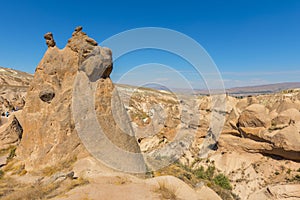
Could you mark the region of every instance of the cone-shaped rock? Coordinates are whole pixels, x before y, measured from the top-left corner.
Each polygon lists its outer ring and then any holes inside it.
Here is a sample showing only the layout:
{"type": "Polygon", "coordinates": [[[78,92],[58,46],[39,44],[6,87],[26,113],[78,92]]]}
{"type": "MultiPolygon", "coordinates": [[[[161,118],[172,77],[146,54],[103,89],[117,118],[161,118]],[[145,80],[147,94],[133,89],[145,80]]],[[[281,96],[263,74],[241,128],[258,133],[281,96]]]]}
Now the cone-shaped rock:
{"type": "Polygon", "coordinates": [[[82,27],[77,27],[68,42],[67,46],[61,50],[54,45],[49,45],[49,39],[54,42],[52,34],[48,34],[46,38],[47,42],[48,48],[43,58],[37,67],[35,74],[28,91],[22,117],[23,137],[17,152],[17,157],[25,161],[26,170],[30,170],[37,167],[42,167],[54,165],[64,160],[70,159],[87,150],[93,155],[99,159],[103,159],[110,158],[109,163],[104,160],[100,160],[111,167],[132,172],[137,170],[124,169],[124,166],[119,166],[121,162],[118,160],[124,160],[125,164],[129,162],[130,165],[143,169],[144,165],[140,150],[133,133],[128,116],[109,77],[112,70],[112,53],[110,49],[97,46],[97,42],[82,32],[82,27]],[[108,144],[115,149],[124,151],[131,155],[135,155],[137,159],[123,157],[121,159],[119,153],[114,152],[106,145],[108,144]],[[97,155],[106,155],[103,157],[97,157],[97,155]],[[94,93],[91,89],[95,89],[94,93]],[[94,132],[100,130],[100,132],[94,132]]]}

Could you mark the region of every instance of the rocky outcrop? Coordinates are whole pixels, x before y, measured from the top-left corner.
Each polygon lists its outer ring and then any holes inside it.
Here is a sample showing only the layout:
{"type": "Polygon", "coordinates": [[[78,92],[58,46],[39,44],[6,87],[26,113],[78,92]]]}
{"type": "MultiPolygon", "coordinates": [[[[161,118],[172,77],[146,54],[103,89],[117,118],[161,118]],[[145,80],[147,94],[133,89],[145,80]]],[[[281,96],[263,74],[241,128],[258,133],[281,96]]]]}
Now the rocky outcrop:
{"type": "Polygon", "coordinates": [[[46,52],[43,58],[37,67],[34,78],[31,83],[28,92],[25,106],[23,110],[23,121],[22,125],[24,132],[24,137],[17,151],[18,159],[24,161],[28,170],[41,166],[54,165],[62,161],[78,154],[83,148],[75,130],[75,126],[73,121],[71,112],[72,92],[73,82],[78,69],[78,55],[69,48],[60,50],[56,47],[50,47],[46,52]],[[50,89],[53,93],[54,97],[50,102],[48,96],[50,89]]]}
{"type": "Polygon", "coordinates": [[[300,124],[298,121],[298,123],[287,127],[281,130],[273,132],[274,135],[273,135],[270,140],[273,144],[274,148],[270,151],[266,150],[265,152],[271,154],[280,156],[291,160],[300,161],[300,124]]]}
{"type": "Polygon", "coordinates": [[[298,109],[299,111],[300,107],[300,102],[298,101],[294,101],[288,98],[281,100],[274,104],[273,108],[278,112],[276,113],[280,113],[289,109],[294,108],[298,109]]]}
{"type": "Polygon", "coordinates": [[[11,146],[17,145],[20,141],[22,137],[23,131],[23,130],[19,122],[15,116],[13,115],[11,115],[5,124],[0,127],[0,150],[9,148],[11,146]]]}
{"type": "Polygon", "coordinates": [[[263,200],[267,200],[271,199],[276,200],[293,200],[300,199],[300,189],[299,191],[300,185],[298,184],[292,185],[288,185],[286,184],[284,185],[277,185],[269,186],[261,190],[256,192],[249,196],[248,200],[256,200],[258,199],[263,200]]]}
{"type": "MultiPolygon", "coordinates": [[[[27,94],[26,103],[23,110],[22,125],[24,131],[24,135],[17,152],[17,158],[25,163],[26,170],[30,170],[43,167],[55,165],[61,162],[78,156],[78,154],[88,154],[81,140],[78,135],[78,130],[85,125],[80,122],[86,122],[89,126],[90,130],[96,129],[97,122],[83,121],[89,119],[90,114],[96,112],[102,126],[105,126],[105,132],[112,143],[115,143],[129,151],[137,153],[140,151],[134,136],[123,132],[119,129],[113,118],[110,106],[113,89],[113,85],[109,77],[112,70],[112,52],[107,48],[103,48],[97,45],[95,41],[82,32],[82,27],[77,27],[74,32],[66,47],[61,50],[56,47],[52,33],[47,33],[45,37],[48,48],[43,58],[37,67],[34,78],[31,83],[27,94]],[[98,87],[96,96],[98,100],[92,110],[85,110],[84,105],[80,107],[76,107],[74,94],[78,91],[86,92],[87,88],[80,88],[79,83],[84,83],[77,77],[82,77],[98,87]],[[74,120],[74,112],[80,114],[74,120]]],[[[118,108],[120,117],[126,118],[127,114],[122,108],[118,108]]],[[[82,95],[77,101],[84,102],[82,99],[92,97],[82,95]]],[[[105,149],[100,150],[96,149],[95,151],[105,154],[105,149]]],[[[91,136],[90,140],[99,141],[91,136]]],[[[122,107],[122,102],[116,105],[122,107]]],[[[89,147],[88,150],[92,153],[93,150],[89,147]]],[[[101,147],[101,141],[97,145],[101,147]]],[[[130,128],[129,122],[126,126],[130,128]]]]}
{"type": "Polygon", "coordinates": [[[253,104],[249,106],[240,114],[238,122],[239,127],[254,127],[252,128],[260,127],[264,127],[266,128],[270,126],[271,124],[271,120],[268,115],[268,111],[263,105],[259,104],[253,104]]]}
{"type": "MultiPolygon", "coordinates": [[[[211,111],[209,97],[198,97],[186,96],[191,100],[180,102],[179,112],[181,121],[180,127],[189,132],[195,135],[192,145],[186,148],[179,162],[194,169],[198,166],[207,166],[214,165],[216,168],[229,177],[233,187],[233,192],[241,197],[241,199],[246,199],[253,194],[253,191],[258,191],[265,187],[274,183],[282,182],[283,184],[287,180],[293,181],[298,174],[300,153],[299,145],[300,141],[299,117],[298,98],[299,92],[294,92],[290,94],[276,94],[245,98],[241,99],[232,97],[226,97],[226,121],[215,149],[208,154],[208,158],[197,161],[197,154],[207,132],[211,118],[211,111]],[[196,108],[200,116],[197,116],[198,121],[188,120],[193,117],[191,108],[196,108]],[[195,100],[196,104],[190,103],[195,100]]],[[[177,155],[181,154],[173,148],[169,151],[166,147],[172,143],[168,140],[161,140],[158,133],[150,137],[142,138],[140,144],[145,152],[149,151],[158,152],[163,156],[168,157],[175,156],[172,154],[166,154],[174,152],[177,155]],[[157,150],[164,148],[168,150],[165,152],[157,150]]],[[[127,108],[131,116],[135,116],[142,111],[147,113],[148,101],[143,99],[147,96],[143,91],[137,91],[139,98],[131,98],[132,102],[127,108]]],[[[157,104],[162,104],[163,101],[157,90],[156,99],[152,97],[157,104]]],[[[171,116],[176,116],[175,109],[168,109],[163,108],[171,116]]],[[[137,129],[144,126],[141,122],[139,124],[134,121],[133,123],[138,125],[137,129]]],[[[169,107],[176,107],[175,103],[169,103],[169,107]]],[[[153,121],[153,117],[149,116],[149,121],[153,121]]],[[[140,115],[141,120],[144,115],[140,115]]]]}
{"type": "Polygon", "coordinates": [[[193,200],[222,200],[214,191],[204,184],[199,184],[196,190],[192,188],[187,184],[181,180],[172,176],[162,176],[146,179],[140,179],[130,175],[110,172],[102,173],[94,159],[88,159],[86,158],[79,161],[77,161],[74,168],[75,174],[83,174],[91,180],[89,184],[78,187],[68,192],[65,196],[61,195],[53,199],[66,200],[97,199],[101,198],[102,199],[116,200],[123,199],[134,200],[141,199],[145,200],[160,199],[170,199],[193,200]]]}
{"type": "MultiPolygon", "coordinates": [[[[1,87],[8,86],[14,87],[16,90],[14,91],[23,91],[22,88],[23,87],[28,87],[33,77],[33,75],[28,73],[16,70],[9,68],[0,67],[0,85],[1,87]],[[16,87],[17,86],[19,87],[16,87]]],[[[1,96],[3,96],[3,95],[1,92],[1,96]]]]}
{"type": "Polygon", "coordinates": [[[274,118],[272,119],[272,123],[271,123],[274,128],[280,128],[286,126],[288,126],[292,124],[295,124],[295,122],[299,122],[300,120],[300,111],[295,108],[290,108],[280,113],[274,118]]]}
{"type": "Polygon", "coordinates": [[[26,93],[33,76],[30,74],[16,70],[0,67],[0,95],[1,93],[0,100],[0,115],[4,115],[6,111],[12,112],[14,110],[18,110],[22,109],[25,103],[25,99],[26,93]]]}
{"type": "Polygon", "coordinates": [[[49,32],[45,34],[44,37],[46,41],[47,46],[50,47],[55,47],[56,45],[55,40],[54,42],[53,34],[50,32],[49,32]]]}

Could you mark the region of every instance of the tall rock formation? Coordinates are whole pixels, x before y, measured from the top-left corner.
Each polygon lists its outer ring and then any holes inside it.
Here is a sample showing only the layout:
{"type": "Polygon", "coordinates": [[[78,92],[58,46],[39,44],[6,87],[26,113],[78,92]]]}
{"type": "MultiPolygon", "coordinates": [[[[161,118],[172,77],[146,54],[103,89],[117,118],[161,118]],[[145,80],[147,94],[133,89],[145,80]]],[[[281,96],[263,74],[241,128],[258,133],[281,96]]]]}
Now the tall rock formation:
{"type": "MultiPolygon", "coordinates": [[[[96,152],[106,154],[104,147],[101,146],[102,143],[93,135],[88,132],[84,132],[78,133],[78,131],[89,131],[93,132],[98,124],[104,127],[105,138],[109,138],[110,142],[123,149],[130,152],[139,154],[140,150],[133,133],[126,133],[122,130],[132,130],[127,114],[119,98],[115,99],[119,107],[116,114],[123,122],[125,128],[121,129],[114,119],[111,106],[111,100],[114,87],[109,77],[112,70],[112,54],[110,49],[97,46],[97,42],[82,32],[82,27],[77,27],[68,42],[67,46],[61,50],[57,48],[52,33],[46,33],[45,37],[48,48],[43,58],[37,67],[35,74],[28,91],[22,118],[23,137],[17,152],[17,157],[24,162],[27,170],[31,170],[37,167],[41,168],[54,165],[77,156],[81,152],[86,152],[86,148],[92,155],[96,152]],[[87,92],[90,85],[97,89],[95,102],[93,96],[84,96],[83,92],[87,92]],[[85,109],[86,103],[84,99],[91,99],[95,104],[90,111],[85,109]],[[90,141],[97,141],[98,145],[92,146],[86,143],[83,145],[82,139],[86,139],[90,141]],[[99,122],[91,122],[88,120],[91,113],[95,113],[99,122]],[[85,79],[88,85],[82,85],[85,79]],[[87,125],[89,129],[81,129],[87,125]]],[[[141,157],[138,161],[131,160],[132,163],[138,165],[142,161],[141,157]]],[[[112,158],[117,161],[120,158],[112,158]]]]}

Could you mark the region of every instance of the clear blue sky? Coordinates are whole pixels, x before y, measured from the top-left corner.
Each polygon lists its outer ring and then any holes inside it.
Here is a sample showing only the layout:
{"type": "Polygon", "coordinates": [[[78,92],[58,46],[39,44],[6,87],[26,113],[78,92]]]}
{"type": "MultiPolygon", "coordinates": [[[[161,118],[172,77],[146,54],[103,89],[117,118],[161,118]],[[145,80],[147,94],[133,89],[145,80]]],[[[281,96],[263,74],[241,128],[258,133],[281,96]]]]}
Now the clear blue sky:
{"type": "MultiPolygon", "coordinates": [[[[0,5],[1,10],[0,15],[0,66],[8,67],[33,73],[39,61],[42,57],[47,47],[43,38],[44,33],[51,31],[54,35],[58,47],[64,47],[74,28],[79,25],[83,26],[86,33],[100,43],[107,38],[125,30],[141,27],[163,27],[173,29],[189,36],[201,44],[212,57],[222,74],[226,87],[293,81],[300,81],[300,0],[244,0],[168,1],[159,0],[143,1],[78,1],[74,0],[70,1],[2,1],[0,5]]],[[[163,53],[159,57],[157,52],[148,51],[151,56],[147,56],[147,52],[138,52],[116,62],[114,71],[112,75],[113,80],[117,80],[123,72],[132,68],[134,64],[140,64],[150,62],[158,62],[161,57],[162,61],[170,55],[163,53]],[[131,62],[138,57],[138,63],[131,62]]],[[[185,74],[187,78],[196,81],[192,76],[185,74]]],[[[184,69],[184,61],[175,62],[180,63],[184,69]]],[[[162,81],[165,77],[160,77],[162,81]]]]}

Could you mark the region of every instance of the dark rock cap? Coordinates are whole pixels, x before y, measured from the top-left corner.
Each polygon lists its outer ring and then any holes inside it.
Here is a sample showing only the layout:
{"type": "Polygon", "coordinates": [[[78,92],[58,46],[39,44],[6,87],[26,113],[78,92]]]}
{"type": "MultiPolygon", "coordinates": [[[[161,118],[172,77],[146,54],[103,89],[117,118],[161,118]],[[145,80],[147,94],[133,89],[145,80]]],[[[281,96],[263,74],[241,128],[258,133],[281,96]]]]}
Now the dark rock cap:
{"type": "Polygon", "coordinates": [[[55,47],[56,45],[55,40],[54,42],[53,34],[50,32],[49,32],[45,34],[44,37],[46,41],[47,46],[50,47],[55,47]]]}

